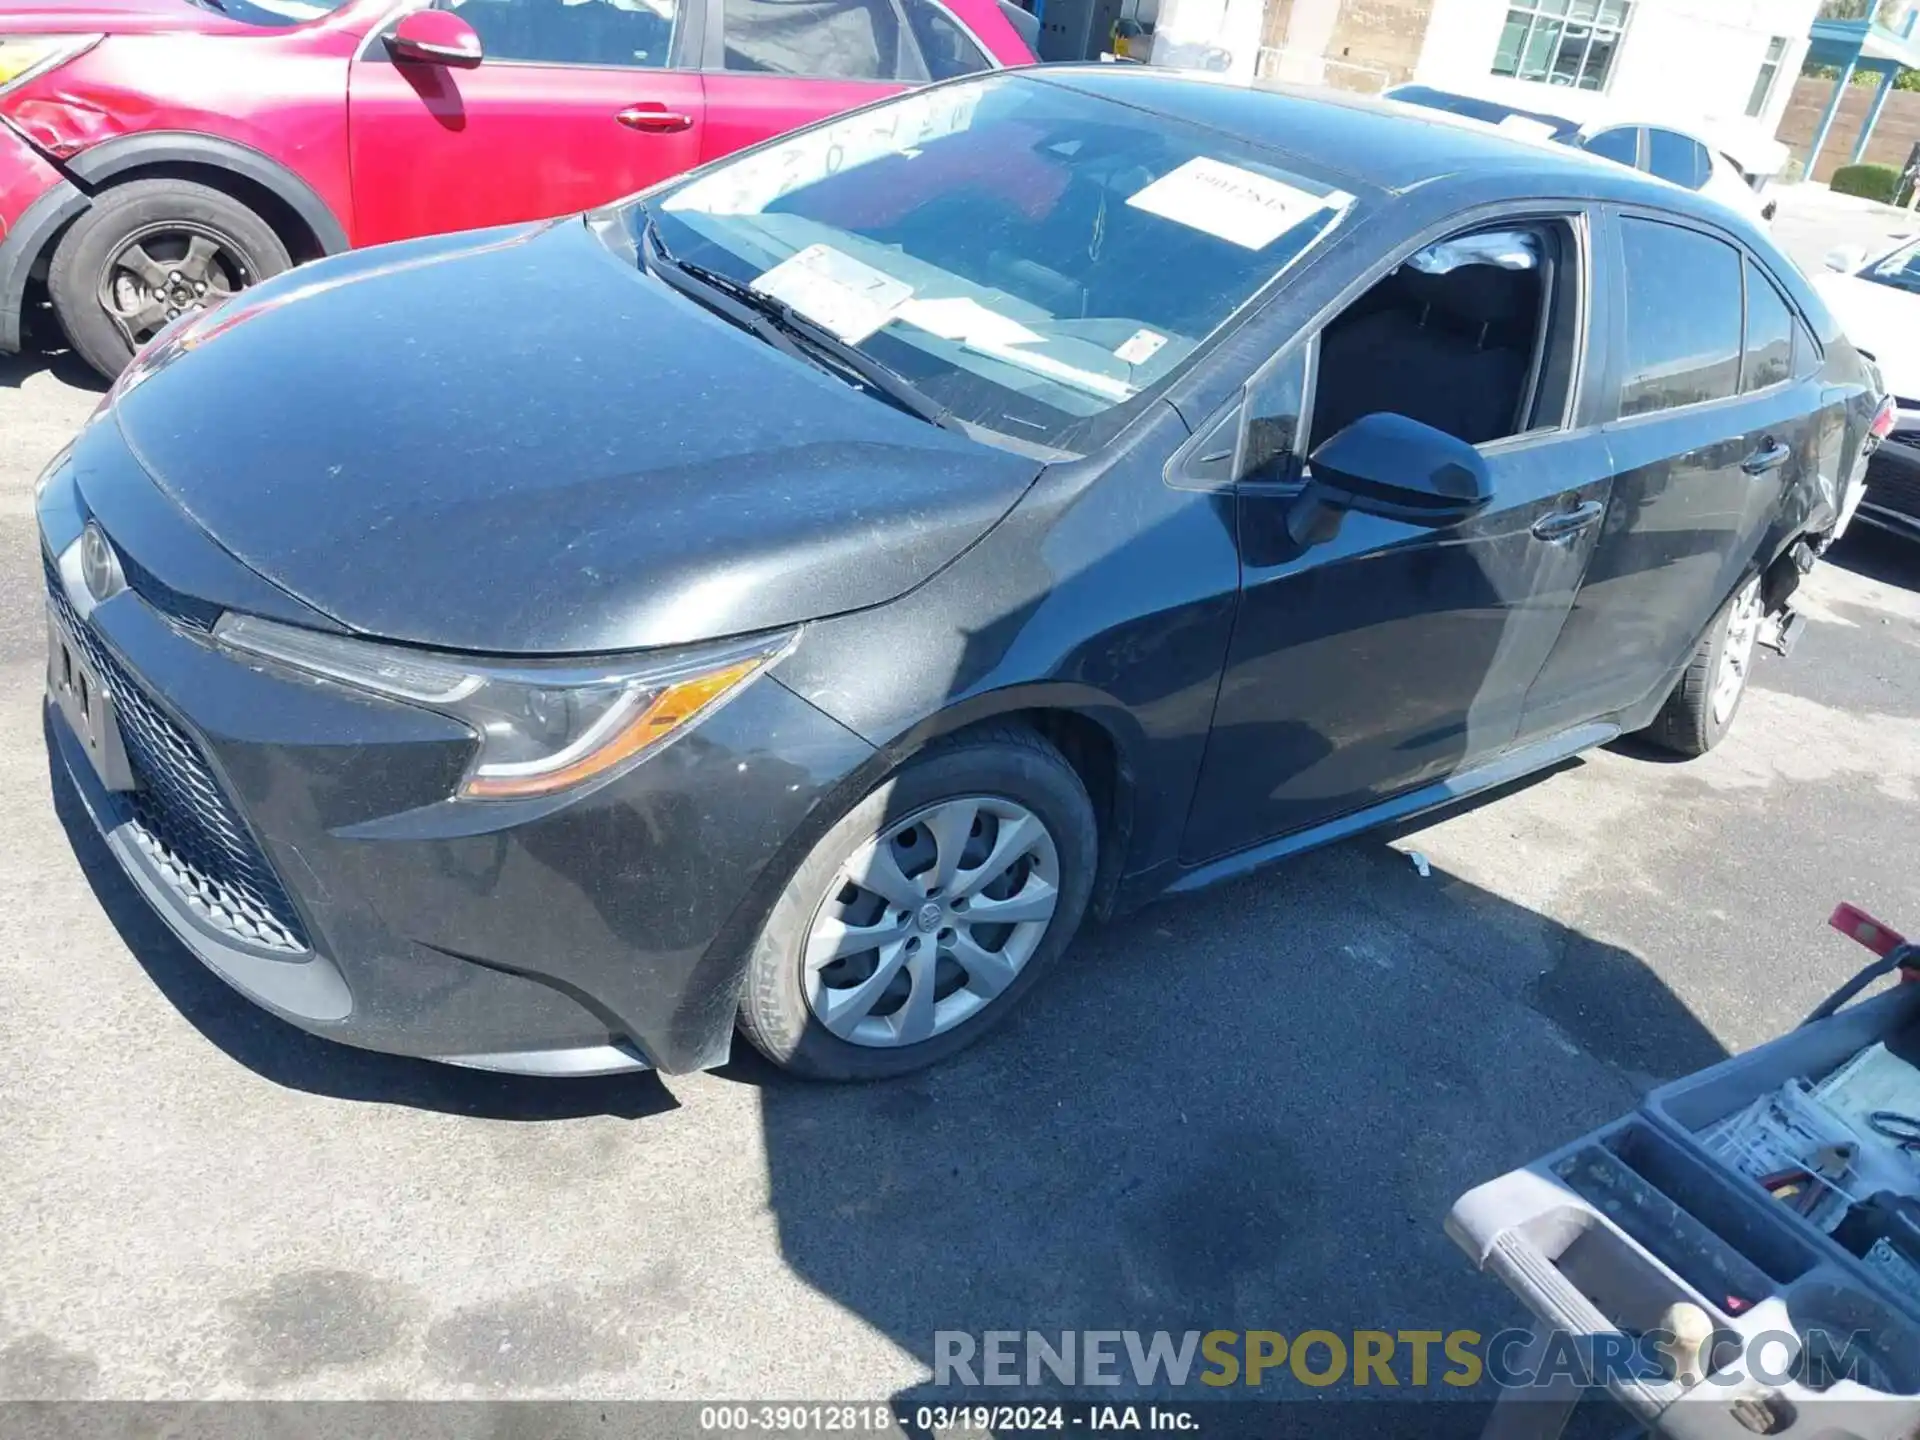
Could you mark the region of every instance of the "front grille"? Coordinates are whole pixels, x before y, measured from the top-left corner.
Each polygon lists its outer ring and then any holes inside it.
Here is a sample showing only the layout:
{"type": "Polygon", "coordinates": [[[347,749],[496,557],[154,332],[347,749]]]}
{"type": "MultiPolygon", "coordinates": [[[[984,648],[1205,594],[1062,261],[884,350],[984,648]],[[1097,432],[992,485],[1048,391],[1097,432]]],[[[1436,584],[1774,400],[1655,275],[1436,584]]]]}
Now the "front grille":
{"type": "Polygon", "coordinates": [[[198,746],[153,701],[73,609],[50,558],[45,563],[49,596],[65,627],[113,698],[128,762],[139,787],[121,796],[128,808],[127,828],[158,874],[194,913],[227,934],[268,949],[296,953],[308,949],[302,926],[280,882],[253,837],[228,800],[198,746]]]}
{"type": "MultiPolygon", "coordinates": [[[[1866,502],[1920,521],[1920,465],[1899,462],[1889,455],[1885,460],[1880,459],[1881,453],[1903,442],[1891,437],[1868,463],[1866,502]]],[[[1920,458],[1920,452],[1909,446],[1903,446],[1911,457],[1920,458]]]]}

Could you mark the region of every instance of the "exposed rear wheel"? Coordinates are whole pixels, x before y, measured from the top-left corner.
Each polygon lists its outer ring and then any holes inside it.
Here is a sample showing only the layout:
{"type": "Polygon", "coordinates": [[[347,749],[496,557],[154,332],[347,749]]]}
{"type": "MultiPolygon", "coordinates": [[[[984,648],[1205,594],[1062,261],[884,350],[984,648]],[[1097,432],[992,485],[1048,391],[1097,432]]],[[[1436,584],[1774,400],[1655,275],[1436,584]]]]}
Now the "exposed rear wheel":
{"type": "Polygon", "coordinates": [[[240,202],[210,187],[178,179],[136,180],[108,190],[68,230],[53,253],[48,283],[55,313],[73,349],[105,377],[117,376],[140,346],[178,315],[206,308],[238,290],[287,269],[292,261],[283,243],[267,223],[240,202]]]}
{"type": "Polygon", "coordinates": [[[740,1029],[757,1048],[787,1069],[823,1079],[869,1079],[901,1074],[935,1062],[970,1044],[1001,1018],[1069,941],[1086,908],[1097,852],[1095,814],[1078,776],[1054,748],[1025,730],[999,729],[941,746],[914,759],[855,806],[815,845],[778,899],[755,947],[741,1004],[740,1029]]]}
{"type": "Polygon", "coordinates": [[[1757,574],[1741,584],[1710,625],[1676,687],[1645,734],[1649,741],[1688,758],[1702,755],[1715,746],[1730,729],[1746,689],[1764,616],[1761,579],[1757,574]]]}

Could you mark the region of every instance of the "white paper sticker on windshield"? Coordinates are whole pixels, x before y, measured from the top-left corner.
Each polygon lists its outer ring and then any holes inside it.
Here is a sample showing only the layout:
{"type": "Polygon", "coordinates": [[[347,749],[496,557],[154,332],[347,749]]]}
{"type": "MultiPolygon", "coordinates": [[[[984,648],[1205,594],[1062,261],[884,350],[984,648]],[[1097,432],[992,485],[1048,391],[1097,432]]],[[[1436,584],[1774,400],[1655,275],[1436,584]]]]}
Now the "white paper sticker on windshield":
{"type": "Polygon", "coordinates": [[[895,319],[964,346],[967,350],[1003,361],[1029,373],[1046,376],[1077,389],[1118,401],[1131,398],[1137,388],[1125,381],[1076,366],[1031,348],[1046,344],[1046,338],[1010,317],[1004,316],[968,297],[911,298],[897,309],[895,319]]]}
{"type": "Polygon", "coordinates": [[[1145,328],[1138,330],[1113,352],[1117,358],[1130,365],[1144,364],[1167,343],[1167,337],[1145,328]]]}
{"type": "Polygon", "coordinates": [[[1313,212],[1345,202],[1345,195],[1320,196],[1262,174],[1201,155],[1190,160],[1131,195],[1127,204],[1253,250],[1262,249],[1313,212]]]}
{"type": "Polygon", "coordinates": [[[752,283],[753,289],[782,301],[848,343],[858,343],[887,323],[912,294],[912,286],[826,245],[814,243],[761,274],[752,283]]]}

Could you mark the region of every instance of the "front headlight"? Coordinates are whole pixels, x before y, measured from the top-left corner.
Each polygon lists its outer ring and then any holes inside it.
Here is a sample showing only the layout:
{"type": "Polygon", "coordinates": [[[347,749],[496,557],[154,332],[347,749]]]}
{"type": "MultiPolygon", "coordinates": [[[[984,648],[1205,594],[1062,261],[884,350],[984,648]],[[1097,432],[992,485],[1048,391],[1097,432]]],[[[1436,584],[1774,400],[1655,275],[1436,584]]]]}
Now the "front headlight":
{"type": "Polygon", "coordinates": [[[215,640],[232,650],[446,714],[473,728],[480,747],[458,793],[471,798],[522,798],[552,794],[609,775],[656,748],[735,695],[788,647],[793,633],[691,649],[666,659],[641,657],[595,662],[488,662],[317,632],[251,616],[227,613],[214,625],[215,640]]]}
{"type": "Polygon", "coordinates": [[[103,36],[96,34],[65,35],[0,35],[0,93],[69,61],[101,41],[103,36]]]}

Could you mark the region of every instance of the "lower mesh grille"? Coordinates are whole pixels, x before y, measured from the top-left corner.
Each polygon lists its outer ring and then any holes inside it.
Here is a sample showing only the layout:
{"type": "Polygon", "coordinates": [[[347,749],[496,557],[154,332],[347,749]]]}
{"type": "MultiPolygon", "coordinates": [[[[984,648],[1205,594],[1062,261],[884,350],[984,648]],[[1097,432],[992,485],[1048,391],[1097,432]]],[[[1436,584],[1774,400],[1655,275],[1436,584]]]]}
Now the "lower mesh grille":
{"type": "MultiPolygon", "coordinates": [[[[1877,451],[1875,460],[1869,462],[1866,501],[1874,505],[1920,521],[1920,469],[1912,465],[1879,460],[1877,451]]],[[[1916,449],[1909,446],[1908,455],[1915,456],[1916,449]]],[[[1884,443],[1889,446],[1900,442],[1890,440],[1884,443]]]]}
{"type": "Polygon", "coordinates": [[[228,935],[268,949],[297,953],[308,949],[304,931],[284,890],[244,823],[232,808],[195,742],[155,705],[122,664],[98,640],[73,609],[51,560],[45,561],[50,599],[62,622],[112,696],[130,766],[139,787],[121,797],[129,808],[127,829],[156,872],[197,915],[228,935]]]}

